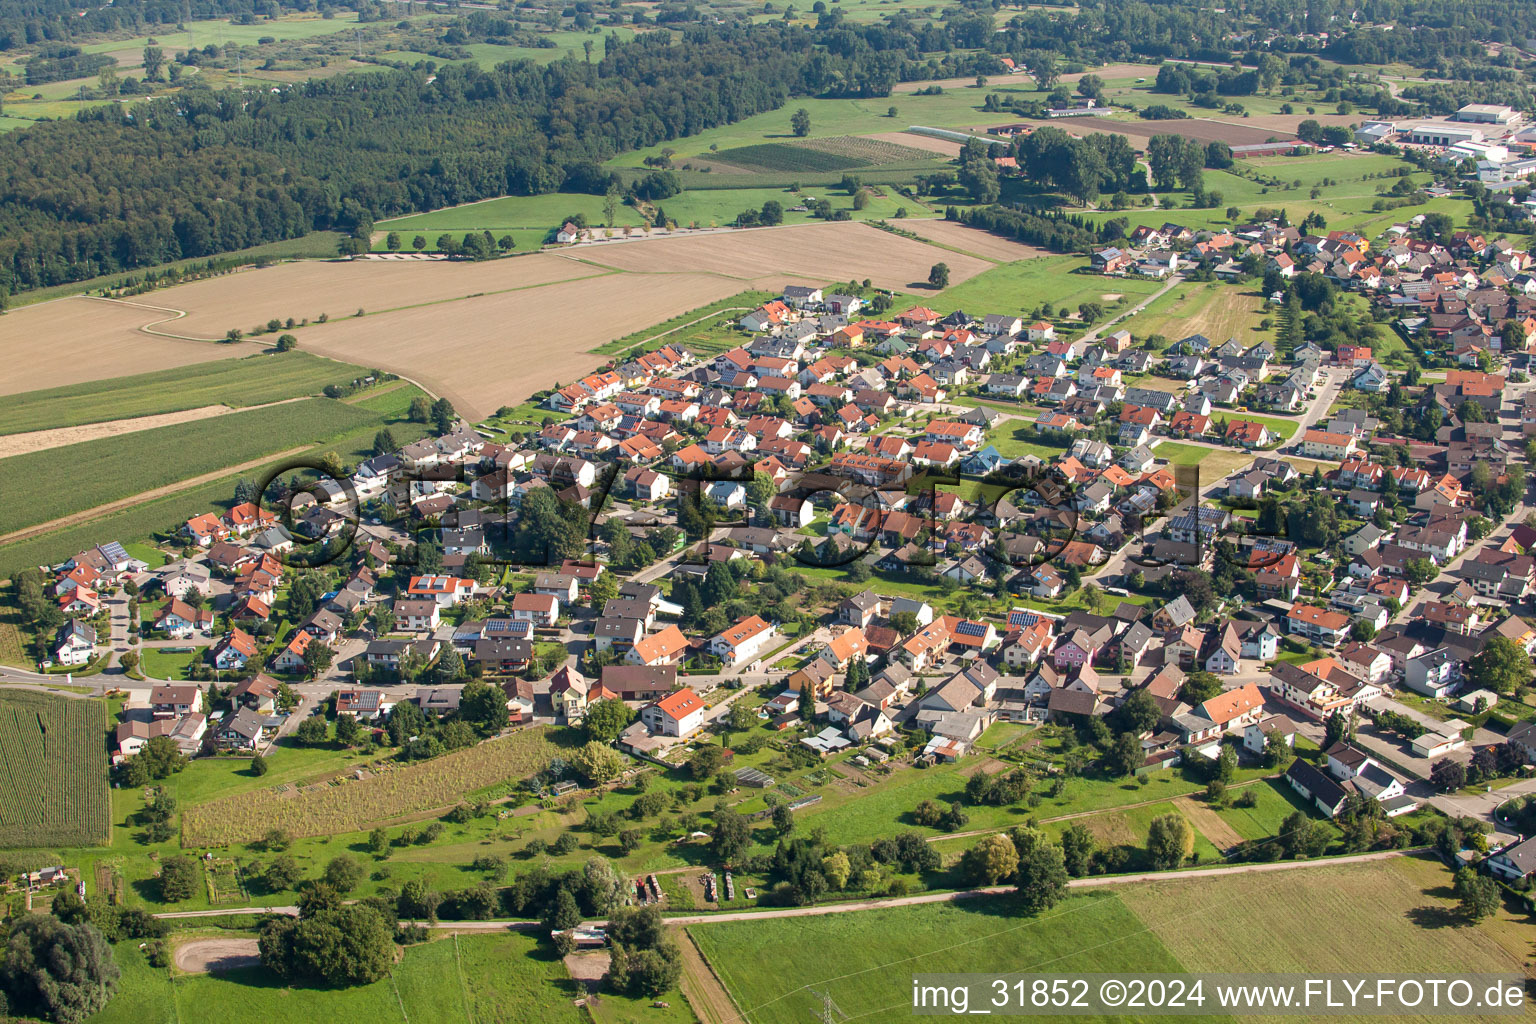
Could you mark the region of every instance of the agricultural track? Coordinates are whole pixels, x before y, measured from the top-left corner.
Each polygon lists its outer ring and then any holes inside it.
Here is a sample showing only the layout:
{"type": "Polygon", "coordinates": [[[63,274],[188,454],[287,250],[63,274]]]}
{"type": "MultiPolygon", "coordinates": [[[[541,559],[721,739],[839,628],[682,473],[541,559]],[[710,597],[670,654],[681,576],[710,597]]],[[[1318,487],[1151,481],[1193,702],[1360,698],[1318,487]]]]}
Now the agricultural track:
{"type": "Polygon", "coordinates": [[[742,1018],[738,1008],[712,968],[684,929],[675,929],[676,937],[682,951],[683,969],[680,987],[691,1006],[704,1024],[728,1024],[742,1018]]]}

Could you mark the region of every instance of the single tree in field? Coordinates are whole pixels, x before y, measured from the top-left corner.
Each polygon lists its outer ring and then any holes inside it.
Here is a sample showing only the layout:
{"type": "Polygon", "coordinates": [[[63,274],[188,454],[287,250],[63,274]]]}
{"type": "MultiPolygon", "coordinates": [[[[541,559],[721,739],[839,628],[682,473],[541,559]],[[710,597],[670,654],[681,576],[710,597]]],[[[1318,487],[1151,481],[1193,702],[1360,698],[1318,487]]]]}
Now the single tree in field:
{"type": "Polygon", "coordinates": [[[389,251],[394,252],[399,250],[402,244],[401,237],[398,232],[392,231],[386,235],[386,246],[389,251]]]}
{"type": "Polygon", "coordinates": [[[160,80],[160,73],[165,64],[163,50],[157,46],[146,46],[143,51],[144,80],[154,82],[160,80]]]}
{"type": "Polygon", "coordinates": [[[1001,834],[993,834],[965,852],[961,860],[962,874],[971,885],[988,886],[1012,877],[1016,873],[1019,863],[1018,849],[1010,838],[1001,834]]]}
{"type": "Polygon", "coordinates": [[[428,240],[422,235],[418,234],[412,239],[412,248],[418,251],[425,249],[428,240]]]}
{"type": "Polygon", "coordinates": [[[1148,858],[1155,870],[1169,870],[1179,867],[1193,850],[1193,831],[1185,818],[1177,813],[1171,812],[1154,818],[1150,824],[1147,845],[1148,858]]]}
{"type": "Polygon", "coordinates": [[[811,128],[811,121],[809,113],[805,108],[798,108],[791,117],[791,128],[795,136],[804,137],[808,135],[811,128]]]}
{"type": "Polygon", "coordinates": [[[1465,916],[1474,922],[1490,916],[1497,911],[1501,901],[1499,885],[1492,878],[1476,873],[1471,867],[1463,867],[1457,871],[1454,877],[1453,890],[1458,898],[1460,908],[1465,916]]]}
{"type": "Polygon", "coordinates": [[[947,288],[949,284],[949,269],[946,263],[941,262],[936,264],[931,268],[928,280],[930,287],[937,289],[947,288]]]}

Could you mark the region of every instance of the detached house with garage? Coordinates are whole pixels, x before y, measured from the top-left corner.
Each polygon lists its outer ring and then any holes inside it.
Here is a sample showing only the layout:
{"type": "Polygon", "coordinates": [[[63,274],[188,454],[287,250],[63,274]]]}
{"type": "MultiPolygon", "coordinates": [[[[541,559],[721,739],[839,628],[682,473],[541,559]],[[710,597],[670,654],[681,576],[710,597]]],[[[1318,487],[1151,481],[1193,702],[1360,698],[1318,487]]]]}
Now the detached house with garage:
{"type": "Polygon", "coordinates": [[[766,650],[777,634],[777,628],[755,615],[746,618],[714,637],[710,644],[710,652],[721,659],[726,666],[732,666],[753,660],[766,650]]]}

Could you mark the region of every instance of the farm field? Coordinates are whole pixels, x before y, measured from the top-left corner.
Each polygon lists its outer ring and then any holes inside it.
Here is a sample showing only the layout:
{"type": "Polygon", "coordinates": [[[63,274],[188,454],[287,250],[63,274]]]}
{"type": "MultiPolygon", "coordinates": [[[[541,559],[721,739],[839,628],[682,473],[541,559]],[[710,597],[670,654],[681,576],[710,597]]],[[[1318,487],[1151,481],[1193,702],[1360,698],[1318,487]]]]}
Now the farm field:
{"type": "Polygon", "coordinates": [[[704,158],[708,164],[760,173],[810,173],[840,172],[889,164],[936,160],[930,151],[882,139],[855,135],[845,135],[756,144],[713,151],[704,158]]]}
{"type": "Polygon", "coordinates": [[[1146,120],[1124,121],[1107,118],[1087,117],[1058,118],[1054,123],[1074,132],[1116,133],[1129,136],[1139,149],[1153,135],[1174,134],[1203,142],[1218,141],[1234,145],[1263,143],[1271,140],[1284,141],[1292,134],[1285,129],[1254,127],[1240,123],[1233,123],[1202,118],[1193,118],[1178,120],[1146,120]]]}
{"type": "Polygon", "coordinates": [[[111,421],[218,405],[237,408],[319,393],[327,384],[344,384],[368,373],[367,369],[296,351],[221,361],[13,395],[0,407],[0,435],[111,421]]]}
{"type": "MultiPolygon", "coordinates": [[[[809,139],[856,135],[883,136],[921,125],[952,128],[999,122],[1008,115],[987,113],[982,109],[987,93],[998,93],[1011,100],[1037,98],[1031,79],[1017,83],[1000,81],[984,90],[969,88],[948,88],[938,96],[895,95],[874,99],[846,99],[798,98],[779,109],[758,114],[732,124],[718,126],[692,136],[621,154],[607,163],[614,168],[644,168],[644,157],[659,155],[663,147],[675,150],[673,162],[678,165],[692,160],[711,161],[721,151],[762,144],[794,141],[789,122],[795,110],[805,108],[811,119],[809,139]],[[887,114],[893,104],[898,109],[894,119],[887,114]]],[[[819,176],[835,181],[844,172],[840,170],[819,176]]],[[[895,143],[920,148],[915,143],[895,143]]]]}
{"type": "MultiPolygon", "coordinates": [[[[507,61],[527,60],[542,64],[558,60],[569,54],[582,54],[584,41],[593,41],[601,54],[601,41],[591,33],[571,30],[542,33],[542,37],[554,43],[554,47],[525,47],[484,43],[473,43],[463,47],[471,55],[468,61],[448,61],[427,54],[404,50],[385,50],[379,56],[389,60],[409,62],[432,61],[438,64],[453,63],[475,63],[486,69],[507,61]]],[[[604,26],[602,31],[604,35],[611,33],[627,38],[633,35],[633,30],[626,27],[604,26]]]]}
{"type": "Polygon", "coordinates": [[[330,18],[292,13],[276,18],[260,18],[252,25],[238,25],[226,19],[193,20],[182,23],[184,31],[170,25],[145,36],[123,40],[107,40],[81,45],[84,51],[90,53],[114,53],[118,51],[139,50],[148,45],[151,36],[168,55],[195,47],[233,43],[241,45],[255,45],[259,39],[269,37],[279,40],[305,39],[348,31],[358,24],[355,12],[338,12],[330,18]]]}
{"type": "Polygon", "coordinates": [[[938,244],[954,248],[981,258],[1003,262],[1010,262],[1027,259],[1052,257],[1058,255],[1048,250],[1029,245],[954,221],[942,219],[909,220],[893,225],[904,231],[910,231],[938,244]]]}
{"type": "Polygon", "coordinates": [[[1113,893],[1105,892],[1072,897],[1038,917],[1019,917],[1009,897],[832,915],[731,923],[726,921],[690,926],[687,931],[727,988],[743,1018],[755,1024],[800,1024],[821,1010],[819,991],[830,991],[845,1014],[854,1019],[889,1021],[910,1015],[912,975],[921,973],[1045,971],[1064,974],[1100,971],[1179,972],[1183,966],[1113,893]]]}
{"type": "Polygon", "coordinates": [[[1504,911],[1478,926],[1456,928],[1447,870],[1431,860],[1403,856],[1386,861],[1129,885],[1074,896],[1036,918],[1011,914],[1008,896],[836,915],[739,922],[725,920],[692,926],[687,930],[729,991],[743,1018],[761,1024],[808,1020],[821,1008],[820,991],[831,991],[843,1012],[856,1019],[892,1020],[909,1011],[913,974],[956,972],[1332,972],[1358,971],[1363,961],[1378,973],[1501,972],[1519,975],[1529,948],[1529,933],[1504,911]]]}
{"type": "Polygon", "coordinates": [[[249,353],[248,348],[144,335],[138,329],[146,322],[166,316],[128,305],[81,296],[19,308],[0,317],[0,350],[9,371],[0,380],[0,394],[23,393],[231,358],[249,353]]]}
{"type": "Polygon", "coordinates": [[[0,802],[0,847],[88,845],[105,841],[109,831],[109,799],[104,738],[107,725],[104,701],[67,698],[6,687],[0,690],[0,776],[6,783],[6,799],[0,802]]]}
{"type": "Polygon", "coordinates": [[[642,330],[679,312],[741,291],[740,281],[700,272],[657,276],[608,274],[517,291],[395,311],[297,330],[302,348],[339,359],[366,359],[389,371],[408,376],[451,401],[460,413],[478,420],[504,405],[516,405],[537,391],[570,382],[598,368],[605,360],[589,351],[616,337],[642,330]],[[602,315],[572,316],[574,310],[600,310],[602,315]],[[422,338],[443,338],[441,344],[423,345],[422,338]]]}
{"type": "Polygon", "coordinates": [[[0,507],[0,535],[96,507],[109,502],[269,454],[329,439],[380,422],[381,418],[336,400],[317,398],[225,415],[201,422],[179,424],[0,459],[0,491],[30,494],[30,501],[0,507]]]}
{"type": "MultiPolygon", "coordinates": [[[[477,420],[504,405],[517,405],[535,392],[589,373],[605,360],[590,353],[611,341],[748,289],[778,290],[795,281],[826,284],[869,277],[878,285],[902,290],[913,281],[925,281],[934,262],[947,262],[952,280],[961,281],[989,267],[988,263],[854,223],[821,224],[577,246],[562,252],[478,265],[515,268],[525,259],[567,264],[590,276],[444,303],[418,306],[297,329],[302,349],[339,359],[362,362],[405,375],[451,400],[459,411],[477,420]],[[439,345],[423,346],[422,338],[443,338],[439,345]],[[572,317],[573,310],[602,312],[572,317]]],[[[432,264],[399,264],[390,269],[408,271],[432,264]]]]}
{"type": "MultiPolygon", "coordinates": [[[[120,994],[100,1013],[88,1019],[89,1024],[269,1024],[273,1021],[301,1018],[405,1024],[414,1020],[462,1024],[517,1021],[532,1024],[577,1024],[585,1018],[571,1002],[575,989],[562,964],[527,935],[510,933],[451,936],[407,948],[387,979],[352,989],[287,988],[262,967],[243,968],[225,973],[172,976],[168,970],[150,967],[134,943],[122,943],[115,952],[123,973],[120,994]]],[[[637,1011],[644,1003],[606,995],[604,999],[637,1011]]]]}
{"type": "Polygon", "coordinates": [[[463,793],[507,779],[522,778],[543,768],[557,749],[540,729],[530,729],[412,765],[387,764],[365,779],[334,785],[318,784],[295,790],[284,787],[219,799],[189,809],[183,816],[183,832],[187,845],[210,846],[246,842],[277,826],[299,837],[360,830],[365,825],[455,804],[463,793]]]}
{"type": "Polygon", "coordinates": [[[341,260],[285,264],[177,286],[145,296],[145,303],[187,312],[185,317],[160,326],[159,330],[195,337],[222,338],[231,327],[247,331],[273,318],[317,321],[322,314],[334,321],[350,318],[360,309],[369,312],[424,306],[468,296],[503,292],[590,276],[595,270],[554,255],[530,254],[514,258],[482,262],[341,260]]]}
{"type": "Polygon", "coordinates": [[[1356,970],[1365,961],[1378,973],[1410,972],[1417,975],[1459,971],[1524,974],[1520,963],[1529,956],[1529,935],[1518,946],[1510,941],[1514,921],[1502,908],[1494,918],[1474,927],[1461,926],[1451,903],[1449,872],[1433,860],[1407,857],[1377,862],[1311,868],[1266,875],[1214,877],[1129,886],[1119,890],[1121,900],[1189,971],[1329,973],[1356,970]]]}
{"type": "MultiPolygon", "coordinates": [[[[335,231],[316,231],[296,238],[281,240],[234,251],[225,255],[230,265],[269,265],[283,260],[333,258],[343,236],[335,231]]],[[[80,281],[40,288],[10,298],[12,310],[61,298],[134,286],[142,283],[144,271],[129,271],[97,276],[80,281]]],[[[177,271],[199,271],[207,262],[207,258],[181,260],[155,267],[156,272],[177,271]]]]}
{"type": "MultiPolygon", "coordinates": [[[[160,495],[117,504],[106,512],[81,516],[79,521],[60,526],[27,540],[15,541],[0,547],[0,579],[21,567],[55,563],[110,536],[128,545],[174,531],[189,517],[228,506],[237,479],[254,479],[278,464],[275,460],[261,460],[247,470],[213,471],[189,486],[168,485],[160,495]]],[[[361,428],[326,441],[323,448],[312,448],[307,454],[317,457],[324,451],[334,451],[346,462],[368,457],[377,428],[388,424],[398,444],[407,444],[424,436],[425,425],[404,419],[404,409],[417,389],[406,387],[368,401],[381,406],[387,401],[400,404],[379,408],[369,407],[382,418],[368,418],[361,428]]]]}
{"type": "Polygon", "coordinates": [[[779,288],[783,277],[795,277],[823,284],[871,277],[876,286],[903,290],[919,283],[924,290],[930,267],[941,260],[949,265],[951,281],[958,284],[990,268],[988,262],[952,253],[863,225],[848,223],[822,223],[810,225],[680,237],[630,244],[584,247],[576,251],[578,256],[615,269],[652,273],[682,272],[700,270],[748,281],[769,277],[762,285],[779,288]]]}

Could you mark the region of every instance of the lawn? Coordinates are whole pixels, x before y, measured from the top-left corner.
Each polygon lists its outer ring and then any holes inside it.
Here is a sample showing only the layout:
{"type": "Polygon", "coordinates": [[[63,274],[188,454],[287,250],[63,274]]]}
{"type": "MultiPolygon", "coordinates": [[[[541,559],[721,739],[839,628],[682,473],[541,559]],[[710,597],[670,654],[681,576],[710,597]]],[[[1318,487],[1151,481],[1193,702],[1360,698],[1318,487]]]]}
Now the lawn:
{"type": "MultiPolygon", "coordinates": [[[[150,33],[154,40],[169,55],[195,46],[199,48],[212,44],[221,46],[227,43],[242,45],[256,45],[259,39],[270,37],[280,40],[305,39],[347,31],[358,24],[356,13],[350,11],[327,18],[311,15],[290,14],[274,19],[259,19],[252,25],[238,25],[226,19],[216,19],[187,21],[176,27],[165,26],[167,30],[150,33]]],[[[80,47],[88,54],[141,48],[149,44],[149,36],[124,40],[116,39],[87,44],[80,47]]]]}
{"type": "Polygon", "coordinates": [[[1172,442],[1162,442],[1153,448],[1154,456],[1176,466],[1199,465],[1201,481],[1213,481],[1225,478],[1235,471],[1251,464],[1257,456],[1252,452],[1240,449],[1220,450],[1172,442]]]}
{"type": "Polygon", "coordinates": [[[103,701],[59,697],[32,691],[0,689],[0,775],[7,796],[0,803],[0,847],[88,844],[105,840],[109,831],[109,810],[104,739],[106,728],[106,705],[103,701]]]}
{"type": "Polygon", "coordinates": [[[597,354],[635,356],[675,342],[696,355],[715,354],[750,340],[733,326],[743,311],[750,310],[774,298],[774,293],[762,291],[744,291],[707,305],[690,310],[662,323],[605,344],[594,350],[597,354]],[[737,313],[731,317],[725,313],[737,313]]]}
{"type": "Polygon", "coordinates": [[[382,418],[333,399],[313,399],[78,443],[60,448],[23,454],[0,460],[0,492],[26,496],[28,500],[0,505],[0,534],[64,516],[132,495],[284,450],[323,441],[371,425],[383,426],[382,418]]]}
{"type": "MultiPolygon", "coordinates": [[[[177,680],[188,679],[191,666],[201,660],[207,649],[206,647],[194,647],[191,651],[184,653],[176,653],[163,649],[145,646],[141,651],[140,672],[153,679],[168,679],[177,680]]],[[[186,645],[191,646],[194,642],[189,640],[186,645]]]]}
{"type": "Polygon", "coordinates": [[[512,1021],[534,1024],[579,1024],[586,1019],[571,1002],[576,990],[561,962],[532,937],[518,933],[451,936],[408,948],[387,979],[357,988],[289,988],[262,967],[252,967],[219,974],[170,976],[168,970],[149,967],[136,943],[126,942],[115,948],[123,973],[119,995],[88,1024],[143,1024],[159,1022],[186,1024],[271,1024],[274,1020],[303,1019],[386,1022],[432,1021],[454,1024],[512,1021]]]}
{"type": "MultiPolygon", "coordinates": [[[[1035,97],[1032,81],[1028,86],[999,83],[986,89],[948,88],[939,96],[896,95],[871,99],[828,99],[801,97],[780,108],[703,131],[696,135],[624,153],[609,161],[609,166],[640,169],[647,156],[659,156],[664,148],[674,150],[673,163],[680,165],[692,159],[708,160],[721,150],[791,140],[790,120],[795,111],[804,107],[811,119],[809,135],[812,139],[851,135],[900,132],[913,125],[957,127],[983,123],[999,116],[982,111],[987,92],[1035,97]],[[896,117],[889,116],[890,107],[896,107],[896,117]]],[[[880,180],[880,173],[904,165],[887,165],[883,168],[868,168],[861,172],[868,179],[880,180]]],[[[833,171],[820,176],[835,181],[843,171],[833,171]]],[[[713,174],[705,177],[718,178],[724,174],[713,174]]]]}
{"type": "Polygon", "coordinates": [[[156,414],[220,404],[238,408],[320,393],[328,384],[346,384],[369,373],[367,369],[297,351],[202,363],[180,368],[90,382],[8,396],[0,413],[0,435],[156,414]]]}
{"type": "MultiPolygon", "coordinates": [[[[428,250],[436,250],[438,236],[445,232],[457,238],[466,232],[488,230],[496,237],[511,232],[521,250],[553,240],[553,234],[565,220],[581,215],[594,227],[608,225],[603,197],[588,194],[554,193],[536,196],[509,196],[381,222],[376,225],[375,249],[386,232],[399,232],[404,250],[412,249],[412,235],[424,235],[428,250]]],[[[757,210],[771,200],[784,206],[784,224],[812,222],[812,214],[789,209],[813,197],[828,199],[835,210],[845,210],[853,220],[892,219],[901,208],[910,216],[929,216],[928,209],[891,191],[870,199],[865,209],[854,210],[852,197],[844,192],[792,192],[786,188],[729,188],[730,177],[721,175],[718,187],[690,189],[657,204],[672,221],[684,226],[712,227],[729,225],[746,209],[757,210]]],[[[613,220],[614,229],[647,224],[647,218],[632,205],[620,205],[613,220]]]]}
{"type": "Polygon", "coordinates": [[[1037,917],[1021,917],[1009,897],[826,916],[743,922],[718,921],[689,927],[689,933],[746,1018],[756,1024],[797,1024],[815,1018],[822,1008],[821,992],[830,993],[848,1019],[897,1020],[910,1014],[912,977],[927,973],[1044,972],[1065,974],[1100,971],[1179,972],[1183,967],[1112,893],[1102,892],[1071,898],[1037,917]]]}
{"type": "Polygon", "coordinates": [[[1050,302],[1053,306],[1074,309],[1082,302],[1102,303],[1111,314],[1115,304],[1105,296],[1121,295],[1131,304],[1156,292],[1162,285],[1156,281],[1136,279],[1109,279],[1087,272],[1081,258],[1073,256],[1045,256],[999,266],[942,292],[927,304],[940,311],[963,309],[977,316],[989,313],[1030,313],[1043,302],[1050,302]]]}
{"type": "Polygon", "coordinates": [[[1264,780],[1242,788],[1232,795],[1252,793],[1258,802],[1250,808],[1231,806],[1216,810],[1217,814],[1245,839],[1260,839],[1278,835],[1283,820],[1297,809],[1312,817],[1316,817],[1314,808],[1299,800],[1289,785],[1275,780],[1264,780]]]}
{"type": "Polygon", "coordinates": [[[1245,287],[1215,282],[1186,282],[1155,301],[1144,311],[1119,325],[1139,339],[1157,333],[1173,340],[1195,334],[1203,334],[1218,344],[1233,336],[1247,347],[1259,342],[1258,325],[1264,314],[1262,297],[1245,287]]]}

